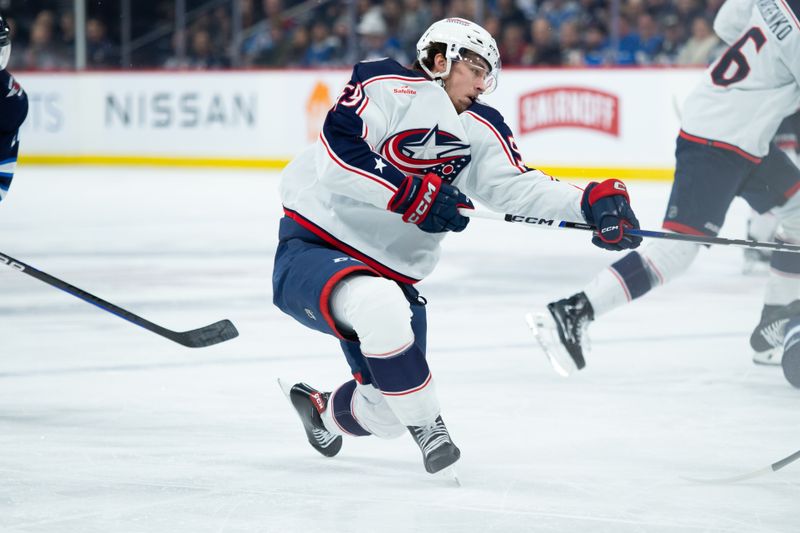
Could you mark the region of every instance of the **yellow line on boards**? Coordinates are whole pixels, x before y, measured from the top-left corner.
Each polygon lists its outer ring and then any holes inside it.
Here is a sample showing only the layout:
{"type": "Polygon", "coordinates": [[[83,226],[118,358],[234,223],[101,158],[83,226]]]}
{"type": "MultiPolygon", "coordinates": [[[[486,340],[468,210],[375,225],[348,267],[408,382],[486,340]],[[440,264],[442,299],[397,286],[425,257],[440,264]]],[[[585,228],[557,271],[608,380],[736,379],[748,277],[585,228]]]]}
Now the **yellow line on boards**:
{"type": "MultiPolygon", "coordinates": [[[[21,155],[18,162],[22,165],[82,165],[137,166],[190,167],[242,168],[278,170],[284,168],[290,159],[249,159],[148,156],[106,155],[21,155]]],[[[634,167],[577,167],[555,166],[538,166],[531,164],[530,168],[536,168],[554,177],[562,179],[599,179],[616,178],[626,180],[672,181],[674,169],[668,168],[634,167]]]]}
{"type": "Polygon", "coordinates": [[[604,179],[615,178],[624,180],[669,181],[673,180],[674,169],[670,168],[607,167],[588,167],[532,166],[551,176],[561,179],[579,178],[584,179],[604,179]]]}
{"type": "Polygon", "coordinates": [[[245,159],[223,158],[174,157],[154,156],[119,156],[73,155],[20,155],[18,163],[22,165],[64,165],[143,166],[188,167],[254,168],[259,169],[283,169],[288,163],[289,159],[245,159]]]}

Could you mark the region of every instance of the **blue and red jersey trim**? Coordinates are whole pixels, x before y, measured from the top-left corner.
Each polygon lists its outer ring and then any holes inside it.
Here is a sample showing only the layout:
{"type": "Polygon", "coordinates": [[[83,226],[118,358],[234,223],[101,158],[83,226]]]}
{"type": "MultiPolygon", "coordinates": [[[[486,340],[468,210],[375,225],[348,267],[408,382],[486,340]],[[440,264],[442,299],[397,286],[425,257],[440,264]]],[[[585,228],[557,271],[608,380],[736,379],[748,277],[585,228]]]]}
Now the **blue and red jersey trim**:
{"type": "Polygon", "coordinates": [[[412,278],[396,271],[338,239],[320,227],[297,212],[290,209],[284,206],[284,214],[289,218],[331,246],[356,259],[364,263],[376,271],[380,276],[404,283],[411,284],[415,284],[421,280],[412,278]]]}
{"type": "Polygon", "coordinates": [[[681,129],[678,136],[688,141],[726,150],[731,151],[751,162],[758,164],[762,162],[762,158],[756,156],[749,153],[734,145],[727,143],[690,134],[681,129]]]}

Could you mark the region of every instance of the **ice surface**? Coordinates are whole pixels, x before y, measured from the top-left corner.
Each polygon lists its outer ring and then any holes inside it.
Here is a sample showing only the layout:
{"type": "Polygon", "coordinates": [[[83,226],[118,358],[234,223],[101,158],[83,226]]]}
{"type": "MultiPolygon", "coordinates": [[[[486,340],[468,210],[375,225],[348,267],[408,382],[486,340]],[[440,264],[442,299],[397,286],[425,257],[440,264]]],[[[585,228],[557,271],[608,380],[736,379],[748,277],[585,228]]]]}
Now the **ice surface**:
{"type": "MultiPolygon", "coordinates": [[[[759,316],[764,277],[742,276],[742,251],[728,246],[704,251],[686,276],[595,323],[587,368],[571,379],[558,377],[535,345],[523,320],[524,313],[575,291],[618,256],[593,248],[583,232],[547,231],[476,219],[465,233],[449,236],[440,268],[418,287],[429,300],[429,359],[436,377],[445,420],[463,455],[458,465],[461,489],[425,473],[413,440],[346,439],[340,456],[325,460],[306,444],[300,423],[276,384],[277,376],[329,389],[348,379],[347,367],[334,340],[305,329],[272,307],[270,275],[280,209],[275,174],[247,171],[21,167],[0,210],[1,251],[173,330],[186,330],[230,317],[242,336],[217,346],[196,350],[181,347],[11,269],[0,269],[0,529],[5,532],[461,532],[799,532],[800,463],[764,477],[733,485],[698,485],[681,477],[725,477],[768,465],[800,448],[800,391],[787,384],[779,369],[752,365],[747,339],[759,316]]],[[[644,227],[658,229],[668,194],[667,183],[630,183],[632,199],[644,227]]],[[[735,203],[723,236],[742,237],[746,205],[735,203]]]]}

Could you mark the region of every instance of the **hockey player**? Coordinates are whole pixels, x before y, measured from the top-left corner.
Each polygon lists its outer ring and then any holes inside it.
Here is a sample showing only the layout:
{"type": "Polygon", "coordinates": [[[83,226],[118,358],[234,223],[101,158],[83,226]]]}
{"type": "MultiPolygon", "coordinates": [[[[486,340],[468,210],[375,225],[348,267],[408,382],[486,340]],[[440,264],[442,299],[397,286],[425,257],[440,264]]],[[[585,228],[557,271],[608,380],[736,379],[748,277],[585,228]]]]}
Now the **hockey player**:
{"type": "MultiPolygon", "coordinates": [[[[800,170],[771,140],[782,120],[800,106],[800,29],[796,2],[785,3],[779,0],[727,0],[715,20],[715,32],[730,45],[724,54],[708,68],[702,81],[687,98],[676,148],[676,167],[673,186],[663,225],[667,229],[680,233],[715,236],[719,232],[732,199],[741,195],[759,214],[771,209],[781,224],[776,235],[779,241],[800,244],[800,170]]],[[[580,292],[551,304],[538,320],[538,337],[551,358],[556,358],[568,371],[585,366],[582,339],[591,321],[667,282],[684,272],[696,257],[701,246],[677,241],[653,241],[640,251],[630,253],[599,274],[580,292]]],[[[767,352],[781,349],[784,325],[789,317],[800,312],[792,302],[798,298],[800,285],[800,254],[774,252],[761,321],[753,333],[750,343],[761,358],[767,352]]]]}
{"type": "Polygon", "coordinates": [[[11,51],[10,30],[2,15],[0,13],[0,201],[3,200],[9,189],[16,166],[18,150],[18,132],[19,128],[27,116],[28,106],[27,96],[13,77],[6,70],[11,51]]]}
{"type": "Polygon", "coordinates": [[[426,360],[426,301],[413,285],[432,272],[439,258],[441,241],[447,232],[465,230],[469,220],[458,213],[458,207],[473,207],[467,193],[492,209],[536,213],[549,218],[586,219],[604,229],[593,241],[598,246],[617,250],[636,247],[641,239],[626,235],[625,228],[638,227],[624,184],[616,179],[588,185],[586,192],[525,166],[510,131],[499,113],[478,98],[496,87],[501,62],[495,41],[482,27],[463,19],[449,18],[432,24],[417,43],[417,61],[411,70],[390,59],[356,64],[351,78],[325,120],[318,142],[301,153],[282,173],[281,194],[285,215],[281,222],[273,276],[274,304],[305,326],[338,338],[354,379],[325,394],[303,383],[284,387],[302,421],[310,444],[326,457],[339,453],[343,435],[394,438],[409,431],[421,450],[425,469],[432,474],[454,463],[461,456],[442,419],[433,377],[426,360]]]}
{"type": "MultiPolygon", "coordinates": [[[[800,160],[798,160],[800,129],[800,113],[794,113],[782,121],[775,136],[773,141],[787,156],[796,165],[800,166],[800,160]]],[[[761,241],[774,241],[778,224],[778,220],[771,212],[759,213],[752,209],[747,221],[747,239],[761,241]]],[[[743,272],[747,274],[757,271],[759,265],[768,265],[771,258],[771,252],[767,250],[747,248],[743,250],[745,262],[743,272]]]]}

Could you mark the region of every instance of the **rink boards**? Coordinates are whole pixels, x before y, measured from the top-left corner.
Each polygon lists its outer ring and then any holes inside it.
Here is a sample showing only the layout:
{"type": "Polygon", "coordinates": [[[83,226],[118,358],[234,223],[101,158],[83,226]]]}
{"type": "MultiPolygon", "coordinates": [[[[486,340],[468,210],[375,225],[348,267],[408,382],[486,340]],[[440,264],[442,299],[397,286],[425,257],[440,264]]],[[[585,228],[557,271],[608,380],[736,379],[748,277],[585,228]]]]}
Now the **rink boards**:
{"type": "MultiPolygon", "coordinates": [[[[325,115],[349,77],[348,69],[322,70],[194,72],[151,72],[21,73],[17,76],[29,94],[30,112],[22,133],[25,145],[22,163],[145,164],[281,168],[304,146],[315,139],[325,115]]],[[[701,69],[650,68],[646,69],[507,69],[501,73],[499,87],[484,100],[501,111],[514,133],[516,142],[528,163],[558,176],[596,178],[610,175],[630,179],[670,179],[674,161],[674,144],[683,100],[704,73],[701,69]]]]}

